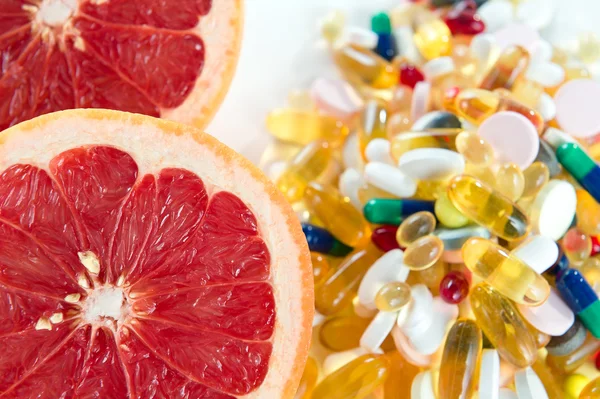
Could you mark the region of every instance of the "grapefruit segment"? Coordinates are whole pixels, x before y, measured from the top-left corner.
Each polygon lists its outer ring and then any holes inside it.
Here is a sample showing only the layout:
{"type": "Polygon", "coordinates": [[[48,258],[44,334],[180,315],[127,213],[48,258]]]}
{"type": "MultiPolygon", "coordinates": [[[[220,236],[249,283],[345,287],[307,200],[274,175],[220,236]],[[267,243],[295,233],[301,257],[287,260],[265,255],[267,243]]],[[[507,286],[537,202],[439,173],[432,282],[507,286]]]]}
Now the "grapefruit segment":
{"type": "Polygon", "coordinates": [[[66,54],[61,51],[58,47],[54,46],[49,50],[49,54],[47,58],[47,63],[40,90],[37,95],[37,104],[32,115],[40,115],[64,109],[75,108],[75,97],[73,85],[73,78],[69,69],[66,54]]]}
{"type": "Polygon", "coordinates": [[[21,13],[11,14],[4,11],[0,11],[0,37],[5,35],[9,35],[19,28],[29,24],[30,22],[30,16],[25,13],[21,13]]]}
{"type": "Polygon", "coordinates": [[[28,45],[32,38],[30,25],[27,25],[20,28],[4,34],[0,36],[0,53],[1,57],[0,64],[0,76],[4,76],[4,75],[12,64],[18,59],[28,45]]]}

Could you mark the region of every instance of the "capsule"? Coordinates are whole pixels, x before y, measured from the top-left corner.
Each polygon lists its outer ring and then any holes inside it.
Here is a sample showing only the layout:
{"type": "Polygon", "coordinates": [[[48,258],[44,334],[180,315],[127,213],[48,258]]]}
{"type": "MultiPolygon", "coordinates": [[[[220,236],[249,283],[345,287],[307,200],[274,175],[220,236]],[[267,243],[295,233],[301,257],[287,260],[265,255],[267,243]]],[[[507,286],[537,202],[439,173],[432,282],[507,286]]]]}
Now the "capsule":
{"type": "Polygon", "coordinates": [[[534,371],[542,382],[547,393],[549,399],[563,399],[563,393],[561,388],[557,380],[557,376],[555,376],[546,364],[544,360],[538,358],[532,366],[531,366],[534,371]]]}
{"type": "Polygon", "coordinates": [[[439,222],[446,227],[451,228],[458,228],[466,226],[469,222],[469,219],[458,210],[452,203],[448,197],[447,192],[444,192],[439,196],[435,202],[434,208],[436,217],[439,222]]]}
{"type": "Polygon", "coordinates": [[[358,128],[359,147],[364,160],[366,160],[365,150],[370,141],[377,138],[386,139],[387,137],[387,129],[388,113],[384,104],[376,100],[370,100],[365,105],[365,107],[360,117],[358,128]]]}
{"type": "Polygon", "coordinates": [[[362,399],[366,397],[376,389],[384,384],[390,372],[390,365],[387,357],[369,354],[361,356],[329,375],[322,381],[317,386],[313,392],[312,399],[350,399],[348,398],[362,399]]]}
{"type": "Polygon", "coordinates": [[[335,352],[339,352],[349,350],[358,347],[362,335],[370,323],[370,319],[361,317],[354,315],[348,316],[339,316],[328,319],[324,322],[319,331],[319,341],[326,348],[335,352]]]}
{"type": "Polygon", "coordinates": [[[437,129],[433,131],[404,131],[399,134],[392,135],[390,140],[391,144],[390,152],[394,160],[398,161],[402,155],[412,150],[422,148],[433,148],[454,149],[454,145],[450,145],[449,141],[453,141],[454,137],[458,134],[460,130],[454,129],[437,129]]]}
{"type": "Polygon", "coordinates": [[[482,332],[478,325],[472,320],[468,320],[462,319],[455,322],[447,336],[440,368],[438,388],[440,398],[447,399],[468,399],[472,397],[476,384],[477,370],[482,349],[482,332]]]}
{"type": "Polygon", "coordinates": [[[324,140],[334,147],[338,147],[342,144],[349,133],[349,129],[344,123],[333,117],[312,111],[289,109],[279,109],[271,112],[267,117],[266,124],[268,129],[274,137],[280,140],[301,145],[306,145],[316,140],[324,140]]]}
{"type": "Polygon", "coordinates": [[[463,131],[456,136],[455,143],[457,151],[465,157],[465,162],[478,167],[486,167],[490,166],[494,159],[494,152],[492,146],[484,139],[474,132],[470,131],[463,131]]]}
{"type": "Polygon", "coordinates": [[[411,395],[411,383],[420,371],[419,367],[413,365],[406,360],[397,350],[394,350],[385,354],[390,363],[390,373],[384,385],[384,398],[410,399],[411,395]]]}
{"type": "Polygon", "coordinates": [[[576,226],[567,231],[562,240],[562,248],[570,263],[574,265],[579,265],[586,261],[590,256],[592,249],[592,242],[591,237],[580,230],[576,226]]]}
{"type": "Polygon", "coordinates": [[[325,225],[325,228],[340,241],[349,246],[354,247],[369,238],[370,234],[370,229],[368,224],[358,210],[353,206],[348,198],[343,196],[333,187],[312,182],[307,187],[305,193],[306,202],[310,208],[325,225]]]}
{"type": "Polygon", "coordinates": [[[446,302],[452,304],[457,304],[466,299],[469,293],[470,285],[469,281],[463,272],[457,271],[451,271],[444,276],[440,283],[439,289],[441,298],[446,302]]]}
{"type": "Polygon", "coordinates": [[[573,269],[568,269],[558,276],[556,282],[556,286],[564,300],[594,337],[600,338],[600,301],[597,295],[579,270],[573,269]]]}
{"type": "Polygon", "coordinates": [[[556,153],[558,159],[561,164],[596,201],[600,203],[600,167],[585,152],[578,144],[569,142],[561,145],[557,148],[556,153]]]}
{"type": "Polygon", "coordinates": [[[398,72],[389,62],[382,58],[372,51],[361,47],[355,44],[347,44],[335,51],[333,55],[334,61],[342,73],[349,82],[356,86],[368,86],[377,89],[385,89],[390,88],[396,85],[399,77],[398,72]]]}
{"type": "Polygon", "coordinates": [[[524,212],[509,199],[475,178],[465,175],[461,175],[452,179],[448,188],[448,196],[455,207],[470,219],[487,228],[494,234],[509,241],[521,240],[529,233],[530,227],[528,219],[524,212]]]}
{"type": "Polygon", "coordinates": [[[308,357],[298,388],[294,397],[294,399],[311,399],[312,393],[317,382],[318,376],[318,365],[316,361],[313,357],[308,357]]]}
{"type": "Polygon", "coordinates": [[[358,288],[363,277],[369,268],[382,254],[376,247],[369,242],[369,244],[356,249],[348,255],[344,259],[336,269],[331,270],[320,286],[315,288],[315,308],[322,314],[326,316],[335,314],[352,303],[352,299],[356,296],[358,288]]]}
{"type": "Polygon", "coordinates": [[[336,256],[345,256],[352,251],[352,247],[347,246],[335,238],[328,230],[308,223],[301,223],[303,232],[304,232],[310,251],[336,256]]]}
{"type": "Polygon", "coordinates": [[[496,172],[495,179],[495,189],[515,203],[521,196],[525,187],[525,180],[524,175],[520,167],[513,163],[507,163],[500,166],[496,172]]]}
{"type": "Polygon", "coordinates": [[[433,263],[430,267],[414,272],[417,276],[420,282],[426,286],[430,289],[433,295],[440,295],[440,286],[442,281],[444,277],[447,273],[449,268],[448,264],[444,261],[442,252],[442,257],[433,263]]]}
{"type": "Polygon", "coordinates": [[[600,348],[600,340],[599,340],[590,334],[588,334],[584,342],[577,349],[570,353],[562,356],[548,355],[546,361],[549,367],[559,374],[568,374],[573,372],[587,362],[589,358],[597,352],[600,348]]]}
{"type": "Polygon", "coordinates": [[[577,199],[577,206],[576,211],[578,228],[588,235],[595,236],[600,234],[600,205],[586,190],[580,189],[576,189],[577,199]]]}
{"type": "Polygon", "coordinates": [[[487,284],[483,283],[473,287],[470,296],[471,307],[477,322],[485,335],[503,358],[517,367],[522,368],[530,366],[536,359],[537,349],[536,340],[527,327],[524,320],[513,303],[507,298],[487,284]]]}
{"type": "MultiPolygon", "coordinates": [[[[387,136],[390,140],[399,135],[409,131],[413,124],[413,120],[411,118],[411,114],[410,109],[407,109],[395,112],[390,116],[387,124],[386,131],[387,136]]],[[[411,98],[411,104],[412,102],[412,96],[411,98]]]]}
{"type": "Polygon", "coordinates": [[[375,304],[378,310],[389,312],[397,312],[410,303],[411,299],[411,290],[409,285],[403,282],[391,282],[382,286],[377,293],[375,299],[375,304]]]}
{"type": "Polygon", "coordinates": [[[446,23],[438,18],[432,17],[427,20],[421,21],[417,26],[414,36],[414,43],[419,51],[425,59],[430,60],[443,56],[451,55],[452,45],[451,39],[452,35],[446,23]]]}
{"type": "Polygon", "coordinates": [[[600,398],[600,377],[598,377],[590,382],[590,383],[586,385],[582,392],[580,394],[579,399],[596,399],[600,398]]]}
{"type": "Polygon", "coordinates": [[[548,166],[542,162],[538,161],[533,163],[523,171],[524,181],[524,188],[521,197],[523,199],[533,199],[539,192],[548,182],[550,178],[550,172],[548,166]]]}
{"type": "Polygon", "coordinates": [[[397,196],[382,189],[373,185],[368,183],[364,183],[363,185],[359,187],[357,193],[358,199],[362,204],[366,204],[370,201],[376,199],[397,199],[397,196]]]}
{"type": "Polygon", "coordinates": [[[408,217],[401,223],[396,232],[396,239],[400,247],[408,247],[413,242],[420,238],[430,234],[435,230],[436,224],[436,220],[433,214],[425,211],[426,212],[418,212],[408,217]]]}
{"type": "Polygon", "coordinates": [[[481,89],[490,90],[494,90],[500,88],[511,90],[516,81],[524,75],[529,65],[529,53],[522,46],[510,46],[505,49],[499,57],[496,63],[483,79],[479,86],[481,89]]]}
{"type": "Polygon", "coordinates": [[[390,225],[384,225],[378,227],[374,229],[372,234],[371,239],[374,245],[378,247],[381,251],[386,252],[396,249],[400,248],[396,239],[396,233],[398,229],[398,226],[390,225]]]}
{"type": "Polygon", "coordinates": [[[378,55],[388,61],[392,61],[397,55],[397,47],[395,38],[392,32],[391,22],[389,16],[385,13],[381,12],[373,16],[371,20],[371,30],[377,34],[378,39],[375,51],[378,55]]]}
{"type": "Polygon", "coordinates": [[[531,306],[535,306],[544,302],[550,294],[550,287],[546,280],[525,263],[502,247],[486,239],[475,237],[468,240],[462,247],[462,255],[465,264],[470,271],[485,281],[499,292],[517,303],[531,306]]]}
{"type": "Polygon", "coordinates": [[[299,200],[303,197],[306,187],[310,181],[315,180],[327,169],[333,158],[333,154],[327,142],[319,140],[309,144],[300,151],[291,161],[283,172],[277,179],[275,184],[280,191],[284,193],[289,202],[294,202],[299,200]]]}
{"type": "Polygon", "coordinates": [[[429,201],[405,199],[372,199],[364,205],[364,211],[365,218],[370,222],[376,224],[380,224],[399,225],[403,218],[418,212],[423,211],[434,212],[434,201],[429,201]]]}
{"type": "Polygon", "coordinates": [[[439,237],[431,234],[420,238],[411,243],[406,249],[404,253],[404,258],[403,262],[405,266],[414,271],[421,271],[431,267],[441,260],[444,249],[443,242],[439,237]]]}

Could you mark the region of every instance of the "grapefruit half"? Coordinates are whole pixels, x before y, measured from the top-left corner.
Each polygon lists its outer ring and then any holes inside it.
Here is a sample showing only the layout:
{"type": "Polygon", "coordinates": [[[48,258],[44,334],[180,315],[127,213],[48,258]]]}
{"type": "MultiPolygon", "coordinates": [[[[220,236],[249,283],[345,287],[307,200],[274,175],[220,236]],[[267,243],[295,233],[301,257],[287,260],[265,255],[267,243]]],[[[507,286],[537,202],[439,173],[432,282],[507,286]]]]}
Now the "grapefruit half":
{"type": "Polygon", "coordinates": [[[291,398],[301,377],[308,350],[313,314],[312,274],[308,249],[297,219],[284,198],[251,163],[217,141],[191,127],[146,116],[105,110],[70,110],[41,116],[3,131],[0,140],[0,398],[216,398],[291,398]]]}
{"type": "Polygon", "coordinates": [[[71,108],[105,108],[147,114],[205,127],[221,102],[232,78],[239,52],[242,24],[242,7],[240,0],[1,0],[0,12],[0,130],[39,115],[71,108]]]}

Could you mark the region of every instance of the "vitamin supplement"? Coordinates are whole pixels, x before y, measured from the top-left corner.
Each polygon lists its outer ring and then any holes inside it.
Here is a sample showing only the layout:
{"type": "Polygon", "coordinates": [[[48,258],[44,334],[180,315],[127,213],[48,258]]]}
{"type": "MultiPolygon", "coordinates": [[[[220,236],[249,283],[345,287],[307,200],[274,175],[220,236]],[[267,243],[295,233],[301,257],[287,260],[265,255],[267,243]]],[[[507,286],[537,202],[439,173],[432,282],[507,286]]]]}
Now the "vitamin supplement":
{"type": "Polygon", "coordinates": [[[527,367],[535,362],[537,349],[535,337],[529,331],[522,317],[511,301],[487,284],[479,284],[472,289],[470,296],[470,301],[477,323],[503,359],[518,367],[527,367]],[[503,317],[498,317],[499,313],[503,317]]]}
{"type": "Polygon", "coordinates": [[[330,267],[329,263],[325,257],[319,253],[311,252],[311,260],[313,268],[313,275],[314,281],[315,287],[324,281],[325,276],[329,274],[330,267]]]}
{"type": "Polygon", "coordinates": [[[494,159],[494,150],[485,140],[475,133],[470,131],[463,131],[456,136],[456,147],[458,152],[463,155],[465,162],[480,167],[485,167],[490,166],[494,159]]]}
{"type": "Polygon", "coordinates": [[[496,290],[517,303],[532,306],[540,305],[547,299],[550,293],[550,287],[545,279],[518,258],[499,245],[485,239],[475,237],[468,240],[462,247],[463,260],[470,271],[491,285],[496,290]]]}
{"type": "Polygon", "coordinates": [[[333,156],[332,152],[327,142],[319,140],[309,144],[300,151],[290,162],[288,166],[278,178],[275,183],[278,189],[282,192],[291,203],[299,200],[303,197],[306,187],[310,181],[315,180],[327,169],[332,160],[333,156]]]}
{"type": "Polygon", "coordinates": [[[302,223],[302,228],[306,238],[310,250],[315,252],[332,255],[333,256],[345,256],[352,251],[352,247],[347,246],[335,238],[330,232],[323,228],[307,223],[302,223]]]}
{"type": "Polygon", "coordinates": [[[463,131],[462,123],[456,115],[450,112],[442,111],[432,111],[422,116],[422,117],[415,121],[411,128],[413,131],[417,131],[437,133],[449,135],[453,132],[457,134],[463,131]]]}
{"type": "Polygon", "coordinates": [[[487,228],[494,234],[509,241],[518,240],[526,236],[530,229],[529,222],[525,213],[507,198],[482,182],[470,176],[460,175],[451,180],[448,189],[448,196],[455,207],[470,219],[487,228]]]}
{"type": "MultiPolygon", "coordinates": [[[[394,199],[398,198],[397,196],[368,183],[364,183],[358,190],[358,198],[361,203],[361,209],[363,204],[365,204],[374,199],[394,199]]],[[[396,173],[393,170],[392,173],[396,173]]]]}
{"type": "Polygon", "coordinates": [[[365,218],[370,222],[376,224],[382,224],[399,225],[404,218],[421,211],[433,212],[434,208],[434,201],[428,201],[405,199],[373,199],[365,204],[364,211],[365,218]]]}
{"type": "Polygon", "coordinates": [[[433,383],[433,377],[431,371],[424,371],[417,375],[414,379],[411,386],[410,398],[431,399],[435,399],[436,395],[433,383]]]}
{"type": "Polygon", "coordinates": [[[316,385],[318,377],[318,366],[317,361],[312,357],[308,357],[301,380],[295,395],[294,399],[310,399],[312,395],[313,390],[316,385]]]}
{"type": "Polygon", "coordinates": [[[570,227],[575,216],[576,210],[577,199],[575,190],[572,185],[567,182],[560,180],[552,180],[542,188],[529,209],[529,214],[533,231],[541,235],[547,236],[554,240],[558,240],[563,237],[570,227]]]}
{"type": "Polygon", "coordinates": [[[549,168],[543,162],[537,161],[533,163],[523,171],[524,183],[524,189],[521,198],[526,199],[534,198],[544,186],[548,183],[550,176],[549,168]]]}
{"type": "Polygon", "coordinates": [[[347,168],[339,177],[338,185],[340,194],[349,199],[351,204],[357,209],[361,212],[363,206],[359,198],[359,191],[360,187],[364,184],[363,179],[361,174],[358,170],[351,168],[347,168]]]}
{"type": "Polygon", "coordinates": [[[416,85],[418,83],[425,80],[424,74],[416,67],[414,65],[407,63],[402,63],[399,68],[400,73],[399,78],[399,83],[403,85],[407,86],[413,89],[416,85]]]}
{"type": "MultiPolygon", "coordinates": [[[[537,162],[541,162],[548,167],[549,172],[551,178],[561,173],[561,168],[555,153],[554,149],[544,140],[540,140],[540,144],[538,154],[535,160],[537,162]]],[[[554,128],[549,128],[545,130],[547,132],[554,128]]]]}
{"type": "Polygon", "coordinates": [[[374,262],[367,270],[360,283],[358,291],[358,300],[365,308],[373,310],[376,308],[375,299],[377,293],[382,286],[390,282],[405,282],[409,274],[409,270],[403,263],[404,253],[399,248],[386,253],[374,262]]]}
{"type": "Polygon", "coordinates": [[[562,248],[570,263],[574,265],[579,265],[589,258],[592,248],[592,242],[590,236],[584,233],[577,228],[571,228],[564,236],[562,240],[562,248]]]}
{"type": "Polygon", "coordinates": [[[518,46],[512,46],[505,49],[500,55],[496,63],[484,78],[479,87],[486,90],[493,90],[501,88],[510,90],[518,79],[523,76],[529,64],[529,54],[525,48],[518,46]]]}
{"type": "Polygon", "coordinates": [[[598,257],[594,257],[587,260],[580,268],[581,272],[590,285],[594,290],[598,294],[600,294],[600,260],[598,257]]]}
{"type": "Polygon", "coordinates": [[[416,191],[416,183],[408,174],[404,173],[401,169],[391,165],[379,162],[370,162],[365,166],[364,173],[364,180],[369,184],[379,189],[398,197],[410,197],[414,195],[416,191]]]}
{"type": "Polygon", "coordinates": [[[372,51],[353,44],[349,44],[334,50],[333,58],[337,66],[346,79],[356,87],[367,86],[377,89],[384,89],[393,87],[398,82],[398,73],[389,62],[382,58],[372,51]]]}
{"type": "Polygon", "coordinates": [[[363,101],[353,88],[345,81],[341,79],[336,79],[318,78],[311,84],[310,93],[313,102],[320,111],[326,114],[333,116],[348,124],[358,113],[362,109],[363,101]]]}
{"type": "Polygon", "coordinates": [[[549,367],[554,370],[555,373],[564,374],[572,373],[580,367],[594,354],[600,349],[600,340],[599,340],[590,334],[588,334],[584,342],[572,352],[566,355],[561,356],[557,356],[549,354],[546,360],[549,367]]]}
{"type": "Polygon", "coordinates": [[[398,161],[398,168],[404,173],[414,179],[425,180],[438,180],[448,178],[463,173],[465,166],[464,158],[459,154],[449,150],[438,148],[421,148],[414,149],[403,154],[398,161]]]}
{"type": "Polygon", "coordinates": [[[596,201],[600,201],[600,168],[581,148],[578,144],[572,143],[565,143],[556,149],[557,158],[561,164],[588,192],[596,201]]]}
{"type": "Polygon", "coordinates": [[[340,37],[344,28],[345,21],[345,17],[343,13],[339,10],[335,10],[326,16],[321,23],[321,35],[328,43],[332,44],[336,42],[340,37]]]}
{"type": "Polygon", "coordinates": [[[403,282],[389,282],[382,286],[377,293],[375,299],[375,304],[378,310],[389,312],[395,312],[399,311],[410,303],[411,299],[411,289],[409,285],[403,282]]]}
{"type": "Polygon", "coordinates": [[[576,189],[577,199],[577,220],[578,228],[585,233],[591,235],[596,235],[600,234],[600,205],[586,190],[580,189],[576,189]]]}
{"type": "Polygon", "coordinates": [[[398,317],[398,312],[389,312],[379,311],[371,321],[369,325],[361,337],[360,342],[360,347],[365,349],[369,352],[378,354],[383,352],[381,347],[387,337],[390,333],[392,329],[396,324],[398,317]]]}
{"type": "Polygon", "coordinates": [[[575,137],[583,138],[595,136],[600,129],[600,117],[594,104],[596,99],[600,97],[600,84],[594,80],[590,79],[577,79],[569,81],[561,86],[554,96],[556,107],[556,119],[562,130],[575,137]]]}
{"type": "Polygon", "coordinates": [[[311,182],[306,189],[305,194],[306,201],[310,208],[325,225],[328,231],[340,241],[349,246],[354,247],[368,239],[370,235],[370,229],[367,223],[362,216],[350,202],[348,198],[342,196],[335,188],[311,182]]]}
{"type": "Polygon", "coordinates": [[[397,161],[404,154],[412,150],[420,148],[447,148],[449,147],[445,140],[448,134],[445,131],[436,133],[434,132],[415,132],[412,131],[408,132],[404,132],[395,136],[391,140],[391,154],[393,159],[397,161]]]}
{"type": "Polygon", "coordinates": [[[411,115],[409,110],[405,110],[396,112],[390,116],[387,126],[387,137],[391,140],[405,132],[411,129],[412,123],[411,115]]]}
{"type": "Polygon", "coordinates": [[[366,159],[366,148],[370,141],[377,138],[384,139],[387,137],[386,124],[387,124],[388,114],[385,107],[382,103],[375,100],[371,100],[366,103],[363,111],[360,117],[358,132],[359,144],[361,153],[364,159],[366,159]]]}
{"type": "Polygon", "coordinates": [[[600,376],[592,381],[587,385],[585,387],[581,393],[580,394],[579,399],[597,399],[600,395],[600,376]]]}
{"type": "Polygon", "coordinates": [[[438,228],[433,234],[439,237],[443,241],[445,250],[460,250],[469,239],[473,237],[478,237],[488,239],[492,236],[486,228],[475,225],[470,225],[463,228],[452,229],[438,228]]]}
{"type": "Polygon", "coordinates": [[[376,138],[371,140],[365,149],[365,157],[368,162],[378,162],[392,165],[395,163],[391,157],[390,153],[391,145],[387,139],[376,138]]]}
{"type": "Polygon", "coordinates": [[[430,267],[419,271],[414,272],[418,278],[420,282],[428,287],[434,295],[440,295],[440,285],[442,280],[447,273],[449,268],[446,262],[442,258],[430,267]]]}
{"type": "Polygon", "coordinates": [[[342,40],[345,39],[345,43],[349,43],[365,49],[374,50],[377,45],[378,37],[376,33],[369,29],[365,28],[361,26],[351,26],[345,29],[342,40]]]}
{"type": "Polygon", "coordinates": [[[424,115],[430,110],[431,100],[431,84],[425,81],[416,84],[413,93],[411,104],[411,108],[410,117],[413,121],[419,119],[424,115]]]}
{"type": "Polygon", "coordinates": [[[469,219],[458,210],[452,203],[448,197],[447,193],[443,192],[435,202],[434,211],[435,209],[435,215],[437,219],[443,225],[449,228],[459,228],[464,226],[469,223],[469,219]]]}
{"type": "Polygon", "coordinates": [[[323,140],[336,147],[341,145],[349,132],[348,127],[336,118],[319,113],[315,111],[310,111],[290,109],[281,109],[270,112],[267,117],[266,124],[269,131],[277,139],[301,145],[306,145],[315,140],[323,140]]]}
{"type": "Polygon", "coordinates": [[[397,46],[392,30],[390,18],[386,13],[378,13],[371,18],[371,30],[377,34],[378,38],[377,44],[375,48],[375,52],[384,59],[391,61],[397,54],[397,46]]]}
{"type": "Polygon", "coordinates": [[[573,312],[561,298],[554,288],[552,289],[548,298],[542,305],[535,307],[527,306],[519,304],[518,308],[524,318],[534,327],[541,332],[554,336],[561,336],[569,330],[575,321],[575,317],[573,312]]]}
{"type": "Polygon", "coordinates": [[[374,229],[372,234],[371,239],[374,245],[382,251],[385,252],[400,248],[396,239],[396,233],[399,226],[391,225],[384,225],[378,227],[374,229]]]}
{"type": "Polygon", "coordinates": [[[352,303],[352,299],[356,294],[362,278],[370,266],[381,256],[381,252],[370,243],[369,244],[359,248],[348,254],[338,267],[330,271],[320,286],[315,288],[315,308],[322,314],[326,316],[333,315],[352,303]]]}
{"type": "Polygon", "coordinates": [[[312,399],[345,399],[350,398],[363,399],[373,392],[378,387],[383,385],[389,374],[390,370],[389,360],[386,357],[372,354],[368,354],[359,357],[326,377],[324,380],[319,383],[313,392],[312,399]]]}
{"type": "Polygon", "coordinates": [[[411,270],[418,271],[427,269],[440,261],[444,248],[442,240],[438,237],[431,234],[420,238],[411,243],[405,250],[403,264],[411,270]]]}
{"type": "Polygon", "coordinates": [[[322,368],[323,376],[326,377],[330,375],[340,369],[347,364],[355,360],[360,357],[369,354],[364,348],[357,347],[352,349],[340,352],[332,353],[326,356],[322,363],[322,368]]]}
{"type": "Polygon", "coordinates": [[[570,374],[565,380],[563,384],[563,390],[566,395],[566,399],[579,399],[581,393],[590,381],[590,379],[580,374],[570,374]]]}
{"type": "Polygon", "coordinates": [[[475,35],[485,31],[485,24],[476,13],[476,3],[469,1],[461,1],[456,3],[455,3],[451,10],[444,16],[444,21],[448,26],[453,35],[475,35]]]}
{"type": "Polygon", "coordinates": [[[416,240],[430,234],[435,230],[436,224],[436,220],[434,216],[431,212],[422,211],[411,215],[404,220],[397,229],[396,236],[396,240],[401,247],[407,247],[416,240]]]}
{"type": "Polygon", "coordinates": [[[457,304],[466,299],[469,293],[469,282],[463,273],[456,271],[451,271],[444,277],[440,284],[440,288],[439,289],[441,298],[448,303],[457,304]]]}
{"type": "Polygon", "coordinates": [[[562,335],[552,337],[547,346],[548,354],[555,357],[560,357],[568,355],[578,350],[584,343],[587,337],[587,333],[581,322],[576,319],[570,328],[562,335]]]}
{"type": "Polygon", "coordinates": [[[500,359],[498,353],[495,349],[483,349],[481,357],[479,372],[478,396],[481,398],[498,398],[498,392],[500,388],[500,359]]]}
{"type": "Polygon", "coordinates": [[[456,321],[449,331],[444,348],[439,375],[439,380],[438,391],[441,398],[470,398],[474,391],[476,384],[477,370],[482,349],[482,332],[478,325],[472,320],[463,320],[456,321]]]}
{"type": "Polygon", "coordinates": [[[596,338],[600,338],[600,301],[596,293],[578,270],[574,269],[568,269],[557,277],[556,286],[561,295],[567,304],[579,318],[583,324],[596,338]]]}
{"type": "Polygon", "coordinates": [[[422,56],[428,60],[451,54],[452,47],[450,37],[451,37],[451,33],[447,25],[441,20],[432,16],[430,20],[424,21],[420,21],[416,28],[414,38],[415,44],[422,56]]]}
{"type": "Polygon", "coordinates": [[[384,397],[403,399],[409,399],[411,394],[411,384],[408,383],[414,380],[421,370],[419,368],[409,363],[397,350],[394,350],[385,354],[388,359],[391,367],[389,376],[386,381],[384,387],[384,397]]]}
{"type": "Polygon", "coordinates": [[[328,349],[337,352],[349,350],[359,346],[360,338],[370,323],[369,319],[364,318],[353,315],[347,316],[336,316],[326,320],[322,325],[319,332],[319,340],[322,345],[328,349]]]}
{"type": "Polygon", "coordinates": [[[496,190],[514,202],[516,202],[521,196],[524,190],[525,184],[525,180],[524,175],[519,166],[513,163],[505,163],[499,167],[496,173],[496,182],[495,186],[496,190]]]}
{"type": "Polygon", "coordinates": [[[432,356],[428,355],[424,355],[418,352],[417,352],[399,326],[395,326],[392,330],[391,334],[393,338],[395,346],[398,352],[411,364],[418,367],[429,367],[432,360],[432,356]]]}
{"type": "Polygon", "coordinates": [[[548,399],[548,395],[542,382],[530,366],[525,369],[518,371],[515,375],[515,386],[518,397],[525,399],[548,399]]]}
{"type": "Polygon", "coordinates": [[[552,373],[552,370],[546,365],[545,360],[539,357],[531,367],[543,384],[549,399],[563,399],[563,393],[562,389],[560,385],[560,378],[552,373]]]}
{"type": "Polygon", "coordinates": [[[412,103],[412,99],[413,91],[410,87],[403,85],[398,85],[394,90],[391,99],[387,105],[388,111],[392,114],[399,112],[409,112],[412,103]]]}

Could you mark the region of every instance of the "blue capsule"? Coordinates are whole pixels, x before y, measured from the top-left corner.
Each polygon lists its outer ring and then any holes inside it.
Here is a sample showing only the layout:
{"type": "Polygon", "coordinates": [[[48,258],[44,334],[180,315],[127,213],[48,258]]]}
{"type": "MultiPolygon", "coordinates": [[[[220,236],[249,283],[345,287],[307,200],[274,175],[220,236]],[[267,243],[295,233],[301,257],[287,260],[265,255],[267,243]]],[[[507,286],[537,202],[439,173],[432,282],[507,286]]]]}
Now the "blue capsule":
{"type": "Polygon", "coordinates": [[[375,51],[378,55],[387,60],[390,61],[397,55],[397,50],[396,41],[391,29],[391,22],[389,16],[385,13],[379,13],[372,17],[371,23],[372,29],[378,36],[378,40],[375,51]]]}
{"type": "Polygon", "coordinates": [[[351,252],[353,248],[344,244],[335,238],[328,230],[308,223],[302,223],[302,229],[305,235],[310,251],[336,256],[344,256],[351,252]]]}
{"type": "Polygon", "coordinates": [[[580,319],[582,323],[592,334],[595,338],[600,338],[600,301],[597,295],[585,278],[578,270],[569,268],[558,275],[556,282],[556,286],[566,303],[580,319]]]}

